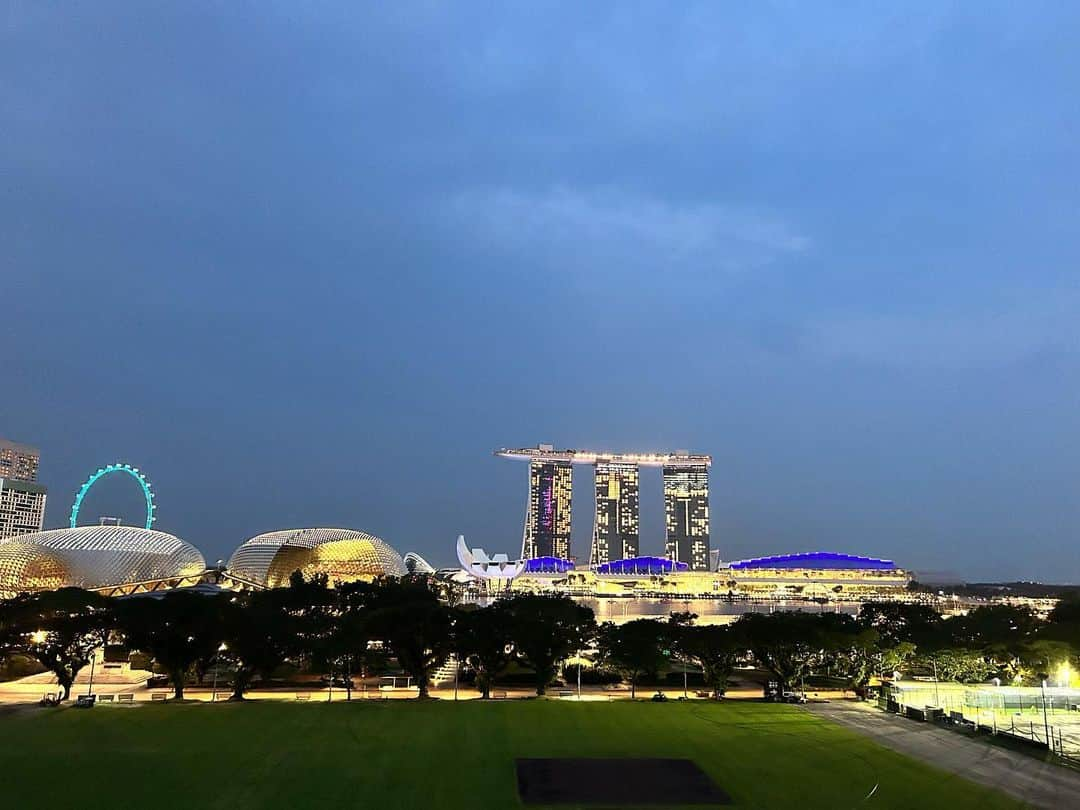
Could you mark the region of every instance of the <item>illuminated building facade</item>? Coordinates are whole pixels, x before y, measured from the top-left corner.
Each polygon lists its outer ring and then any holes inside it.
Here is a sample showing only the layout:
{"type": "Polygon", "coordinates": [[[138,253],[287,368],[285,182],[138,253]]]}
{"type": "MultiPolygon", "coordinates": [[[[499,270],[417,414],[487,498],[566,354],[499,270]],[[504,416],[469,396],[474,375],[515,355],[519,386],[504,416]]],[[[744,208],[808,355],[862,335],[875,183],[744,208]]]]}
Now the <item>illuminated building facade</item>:
{"type": "MultiPolygon", "coordinates": [[[[587,569],[530,564],[510,585],[515,592],[562,593],[576,598],[627,597],[682,599],[709,599],[736,596],[752,599],[804,599],[855,602],[883,599],[903,598],[912,576],[889,560],[825,552],[783,555],[735,562],[714,571],[692,571],[687,563],[666,558],[645,556],[636,559],[616,560],[587,569]]],[[[610,618],[617,622],[646,616],[632,611],[615,613],[610,618]]]]}
{"type": "Polygon", "coordinates": [[[173,535],[137,527],[119,526],[85,526],[32,533],[0,544],[0,597],[7,598],[24,591],[52,590],[65,587],[133,592],[135,584],[163,580],[196,582],[206,570],[204,558],[194,547],[173,535]]]}
{"type": "Polygon", "coordinates": [[[40,453],[35,447],[0,438],[0,542],[20,535],[42,531],[47,493],[46,487],[36,483],[40,453]]]}
{"type": "Polygon", "coordinates": [[[665,502],[666,554],[671,560],[687,563],[691,571],[707,571],[709,567],[710,545],[708,468],[704,465],[664,465],[663,470],[663,483],[665,502]]]}
{"type": "Polygon", "coordinates": [[[0,478],[13,480],[35,482],[37,477],[40,454],[37,448],[27,445],[0,438],[0,478]]]}
{"type": "Polygon", "coordinates": [[[572,495],[572,465],[567,461],[534,459],[530,463],[529,500],[523,538],[522,559],[546,556],[568,558],[570,554],[572,495]]]}
{"type": "Polygon", "coordinates": [[[339,582],[370,581],[383,576],[401,577],[406,575],[407,569],[400,555],[383,540],[366,532],[339,528],[304,528],[268,532],[248,539],[233,553],[226,566],[229,573],[260,586],[272,588],[288,586],[292,573],[299,571],[306,579],[316,575],[326,575],[331,586],[339,582]]]}
{"type": "Polygon", "coordinates": [[[548,443],[533,447],[495,450],[497,457],[528,460],[530,464],[529,494],[521,557],[526,560],[542,557],[570,558],[572,464],[588,464],[594,466],[596,477],[595,521],[589,559],[592,566],[626,558],[635,558],[640,552],[639,535],[639,467],[663,467],[666,520],[666,546],[668,559],[686,563],[692,571],[708,571],[710,566],[708,487],[708,468],[712,460],[710,456],[682,451],[655,453],[617,453],[555,448],[548,443]]]}
{"type": "Polygon", "coordinates": [[[0,542],[17,536],[41,531],[43,527],[46,499],[46,487],[35,482],[0,478],[0,542]]]}
{"type": "Polygon", "coordinates": [[[625,576],[636,576],[679,573],[687,571],[689,567],[687,563],[674,561],[668,558],[649,556],[618,559],[596,566],[593,571],[600,576],[608,575],[625,576]]]}
{"type": "Polygon", "coordinates": [[[637,557],[639,545],[639,470],[637,465],[624,463],[602,461],[595,464],[595,517],[593,537],[590,553],[590,565],[600,565],[616,560],[637,557]]]}

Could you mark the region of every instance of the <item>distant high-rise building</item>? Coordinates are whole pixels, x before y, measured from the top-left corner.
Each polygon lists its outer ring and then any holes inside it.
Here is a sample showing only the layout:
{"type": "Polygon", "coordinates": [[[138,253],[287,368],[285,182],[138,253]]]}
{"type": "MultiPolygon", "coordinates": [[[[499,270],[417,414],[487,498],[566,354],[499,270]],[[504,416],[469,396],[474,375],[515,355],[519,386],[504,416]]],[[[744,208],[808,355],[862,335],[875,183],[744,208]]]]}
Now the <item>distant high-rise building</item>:
{"type": "Polygon", "coordinates": [[[668,557],[687,564],[691,570],[709,570],[708,468],[712,457],[683,450],[655,453],[618,453],[556,448],[550,444],[540,444],[535,447],[497,449],[495,456],[530,461],[529,492],[521,556],[531,559],[542,556],[570,557],[571,529],[572,464],[591,464],[596,472],[596,514],[589,561],[593,565],[638,556],[639,549],[639,467],[663,467],[666,522],[666,542],[668,557]]]}
{"type": "Polygon", "coordinates": [[[31,446],[0,438],[0,478],[10,479],[20,481],[36,481],[40,455],[38,449],[31,446]]]}
{"type": "Polygon", "coordinates": [[[522,557],[528,559],[545,556],[568,558],[570,554],[572,489],[572,467],[570,462],[533,459],[530,463],[529,501],[523,538],[522,557]]]}
{"type": "Polygon", "coordinates": [[[0,438],[0,541],[19,535],[41,531],[43,527],[47,487],[36,483],[40,455],[38,450],[31,446],[0,438]]]}
{"type": "Polygon", "coordinates": [[[34,482],[0,478],[0,542],[19,535],[40,532],[43,527],[46,499],[46,487],[34,482]]]}
{"type": "Polygon", "coordinates": [[[663,466],[663,483],[665,500],[666,554],[670,559],[687,563],[691,570],[708,570],[710,548],[708,470],[706,465],[670,466],[663,466]]]}
{"type": "Polygon", "coordinates": [[[639,540],[639,470],[637,464],[599,461],[595,465],[595,482],[596,492],[594,529],[589,565],[599,565],[611,561],[638,556],[639,540]]]}

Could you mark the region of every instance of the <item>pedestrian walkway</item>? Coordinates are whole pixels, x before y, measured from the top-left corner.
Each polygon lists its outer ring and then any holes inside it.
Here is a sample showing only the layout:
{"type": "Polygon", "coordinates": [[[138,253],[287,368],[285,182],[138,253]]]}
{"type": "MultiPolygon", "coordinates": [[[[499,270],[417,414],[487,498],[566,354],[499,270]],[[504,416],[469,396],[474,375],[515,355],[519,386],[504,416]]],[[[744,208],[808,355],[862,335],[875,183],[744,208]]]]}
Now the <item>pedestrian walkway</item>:
{"type": "Polygon", "coordinates": [[[1080,792],[1080,772],[1039,758],[993,745],[985,740],[883,712],[870,704],[854,702],[807,703],[807,711],[856,731],[893,750],[983,785],[997,789],[1035,807],[1060,809],[1075,806],[1080,792]]]}

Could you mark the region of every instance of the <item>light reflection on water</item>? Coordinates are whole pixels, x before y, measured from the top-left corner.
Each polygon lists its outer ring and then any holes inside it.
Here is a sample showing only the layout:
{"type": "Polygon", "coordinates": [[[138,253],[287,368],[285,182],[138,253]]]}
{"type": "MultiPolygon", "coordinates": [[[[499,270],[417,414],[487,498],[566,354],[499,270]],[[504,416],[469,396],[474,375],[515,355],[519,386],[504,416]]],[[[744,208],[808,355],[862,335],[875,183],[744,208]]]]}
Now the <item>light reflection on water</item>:
{"type": "MultiPolygon", "coordinates": [[[[860,603],[818,603],[807,600],[796,600],[728,601],[717,599],[670,599],[637,597],[618,598],[574,597],[576,601],[592,609],[599,623],[610,621],[618,623],[638,618],[652,618],[665,619],[675,612],[690,612],[698,615],[697,624],[727,624],[735,621],[741,616],[748,613],[767,613],[783,611],[801,611],[819,613],[840,613],[856,615],[860,607],[860,603]]],[[[489,598],[482,598],[472,602],[482,606],[494,601],[489,598]]]]}
{"type": "Polygon", "coordinates": [[[609,621],[619,622],[636,618],[665,618],[675,612],[690,612],[698,615],[698,624],[720,624],[733,622],[746,613],[767,613],[783,611],[796,611],[858,614],[859,603],[837,603],[821,604],[803,600],[738,601],[734,602],[709,599],[686,600],[649,598],[630,598],[610,599],[580,598],[576,600],[594,610],[598,622],[609,621]]]}

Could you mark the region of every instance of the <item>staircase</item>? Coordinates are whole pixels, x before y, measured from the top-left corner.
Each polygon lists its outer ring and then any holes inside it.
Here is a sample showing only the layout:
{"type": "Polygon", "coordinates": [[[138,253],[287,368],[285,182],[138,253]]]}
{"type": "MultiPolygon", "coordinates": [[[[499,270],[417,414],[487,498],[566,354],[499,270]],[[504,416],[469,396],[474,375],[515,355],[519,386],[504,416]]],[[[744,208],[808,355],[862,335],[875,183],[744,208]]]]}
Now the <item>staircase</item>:
{"type": "Polygon", "coordinates": [[[444,663],[443,665],[432,674],[432,684],[437,687],[441,684],[452,684],[458,667],[458,659],[452,654],[444,663]]]}

